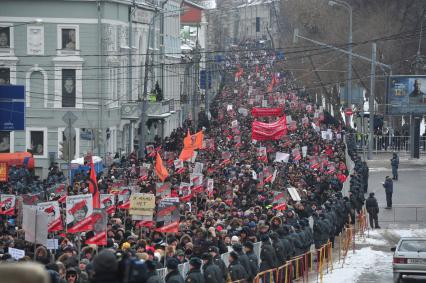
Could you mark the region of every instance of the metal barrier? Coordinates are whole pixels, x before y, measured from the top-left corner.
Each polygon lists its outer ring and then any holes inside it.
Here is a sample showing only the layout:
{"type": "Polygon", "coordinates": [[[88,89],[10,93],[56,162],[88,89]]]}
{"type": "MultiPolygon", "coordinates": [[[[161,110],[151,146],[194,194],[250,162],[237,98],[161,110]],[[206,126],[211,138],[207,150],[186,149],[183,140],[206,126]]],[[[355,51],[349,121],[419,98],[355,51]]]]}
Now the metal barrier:
{"type": "Polygon", "coordinates": [[[295,257],[285,263],[279,267],[261,272],[254,278],[253,283],[270,283],[274,282],[279,283],[289,283],[298,280],[309,281],[309,273],[314,271],[314,261],[317,264],[315,270],[318,279],[318,277],[322,280],[324,271],[331,272],[333,268],[332,249],[332,245],[330,242],[320,247],[319,249],[311,251],[295,257]]]}
{"type": "MultiPolygon", "coordinates": [[[[410,136],[400,136],[378,135],[373,135],[373,150],[375,154],[384,153],[394,152],[403,153],[410,153],[410,136]]],[[[349,134],[351,135],[355,135],[355,139],[356,143],[358,149],[368,151],[369,135],[367,134],[355,133],[357,134],[349,134]]],[[[426,137],[420,137],[420,154],[426,154],[426,137]]]]}
{"type": "MultiPolygon", "coordinates": [[[[332,243],[328,242],[317,249],[310,251],[298,256],[294,257],[279,267],[261,272],[257,274],[253,281],[255,283],[290,283],[296,280],[302,280],[308,282],[310,273],[315,272],[318,280],[323,280],[324,272],[328,273],[333,271],[333,250],[332,243]]],[[[350,248],[354,249],[356,230],[358,230],[359,235],[363,235],[367,227],[366,214],[362,212],[358,217],[358,222],[357,229],[350,225],[346,226],[339,238],[339,263],[341,259],[341,250],[343,250],[343,264],[350,248]]],[[[189,263],[185,263],[178,266],[179,271],[184,278],[189,270],[189,263]]],[[[157,269],[158,275],[164,282],[167,272],[167,268],[157,269]]],[[[257,257],[260,259],[261,241],[254,244],[254,251],[257,257]]],[[[227,267],[229,263],[229,252],[221,255],[227,267]]],[[[244,282],[245,280],[232,281],[232,283],[244,282]]]]}
{"type": "Polygon", "coordinates": [[[379,218],[379,222],[396,223],[426,223],[426,206],[403,206],[395,205],[389,210],[380,210],[379,218]]]}

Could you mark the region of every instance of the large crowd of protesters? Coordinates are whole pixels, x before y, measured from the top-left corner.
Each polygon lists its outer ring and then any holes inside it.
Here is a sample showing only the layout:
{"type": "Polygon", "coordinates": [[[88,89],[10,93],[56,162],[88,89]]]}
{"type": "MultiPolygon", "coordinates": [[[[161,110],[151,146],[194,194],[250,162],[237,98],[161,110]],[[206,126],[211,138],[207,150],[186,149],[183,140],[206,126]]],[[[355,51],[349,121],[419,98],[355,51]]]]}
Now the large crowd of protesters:
{"type": "MultiPolygon", "coordinates": [[[[171,183],[170,195],[182,199],[179,208],[179,228],[177,233],[164,233],[157,230],[166,224],[156,220],[156,210],[151,225],[140,225],[141,221],[134,221],[117,201],[114,213],[108,217],[106,246],[85,245],[85,241],[94,235],[91,231],[74,234],[65,231],[50,233],[50,237],[58,239],[59,247],[50,251],[44,246],[25,242],[14,216],[2,216],[0,244],[1,263],[15,262],[8,252],[9,247],[24,250],[26,255],[19,262],[37,262],[44,266],[43,270],[34,271],[34,275],[48,276],[52,283],[142,282],[129,279],[126,265],[135,260],[145,264],[144,282],[221,282],[243,280],[250,283],[259,272],[282,266],[288,259],[333,241],[346,225],[354,222],[364,203],[364,195],[367,191],[368,167],[356,154],[356,142],[352,135],[345,135],[348,131],[339,117],[333,117],[321,107],[312,102],[307,91],[296,87],[291,73],[281,71],[285,65],[285,58],[278,59],[275,52],[242,48],[226,57],[232,65],[224,76],[222,88],[210,107],[210,115],[200,112],[197,124],[188,119],[181,128],[174,130],[169,137],[157,139],[152,145],[165,161],[169,175],[166,181],[171,183]],[[287,132],[281,139],[268,141],[252,141],[252,107],[263,107],[280,108],[287,119],[287,132]],[[175,169],[173,162],[184,146],[183,141],[188,132],[192,134],[203,130],[205,147],[199,150],[193,162],[185,161],[185,171],[175,169]],[[204,183],[202,193],[185,195],[180,184],[190,182],[190,175],[196,162],[203,165],[201,171],[205,180],[213,178],[213,189],[208,192],[204,183]],[[180,274],[178,266],[187,261],[191,267],[187,274],[180,274]],[[350,156],[354,164],[353,172],[349,172],[346,156],[350,156]],[[166,267],[169,273],[162,279],[156,270],[166,267]],[[262,242],[259,257],[254,252],[254,244],[262,242]],[[219,256],[229,252],[228,266],[219,256]],[[277,161],[277,153],[288,154],[286,159],[277,161]],[[343,184],[350,177],[350,187],[345,192],[343,184]],[[288,188],[294,188],[300,199],[289,193],[288,188]],[[262,147],[266,152],[258,151],[262,147]]],[[[109,193],[118,182],[132,187],[135,192],[155,194],[158,179],[153,169],[156,156],[147,151],[141,156],[134,153],[116,158],[106,173],[98,175],[98,187],[101,194],[109,193]],[[151,164],[145,175],[141,178],[140,169],[144,164],[151,164]]],[[[48,180],[27,182],[25,169],[13,171],[8,192],[18,195],[33,192],[33,186],[43,188],[64,181],[64,175],[53,165],[48,180]]],[[[67,187],[67,195],[90,193],[84,181],[85,174],[75,176],[75,185],[67,187]]],[[[0,263],[0,274],[8,275],[12,269],[0,263]]],[[[57,200],[61,196],[45,193],[44,200],[57,200]]],[[[273,122],[277,117],[262,117],[256,119],[266,123],[273,122]]],[[[161,200],[157,194],[156,204],[161,200]]]]}

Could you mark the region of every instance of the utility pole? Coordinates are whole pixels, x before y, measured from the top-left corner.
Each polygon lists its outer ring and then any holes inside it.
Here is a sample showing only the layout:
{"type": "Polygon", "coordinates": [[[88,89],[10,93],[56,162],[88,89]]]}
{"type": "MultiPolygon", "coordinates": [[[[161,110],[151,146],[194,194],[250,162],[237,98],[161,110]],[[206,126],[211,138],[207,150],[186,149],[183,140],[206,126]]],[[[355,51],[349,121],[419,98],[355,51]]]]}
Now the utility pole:
{"type": "Polygon", "coordinates": [[[139,136],[139,156],[142,157],[144,153],[145,143],[145,139],[147,111],[147,92],[148,74],[149,70],[148,70],[150,63],[151,49],[151,43],[152,31],[155,20],[159,12],[156,7],[155,13],[152,17],[148,27],[148,31],[147,48],[145,61],[144,72],[143,92],[141,112],[141,120],[139,136]]]}
{"type": "MultiPolygon", "coordinates": [[[[421,118],[423,118],[418,115],[412,114],[410,116],[410,154],[411,158],[416,158],[417,160],[420,156],[419,148],[420,144],[420,128],[421,118]]],[[[415,75],[420,75],[423,66],[421,52],[421,44],[423,29],[423,24],[426,17],[424,17],[421,21],[418,48],[416,55],[415,62],[415,75]]]]}
{"type": "Polygon", "coordinates": [[[209,81],[209,70],[208,66],[209,66],[208,60],[206,60],[205,73],[205,98],[204,96],[205,102],[204,101],[205,107],[205,113],[208,118],[209,108],[209,99],[208,95],[209,81]]]}
{"type": "Polygon", "coordinates": [[[368,154],[368,160],[372,160],[372,155],[374,139],[374,116],[375,108],[374,110],[375,92],[375,80],[376,58],[376,43],[373,43],[372,46],[371,70],[370,79],[370,87],[369,108],[369,133],[368,154]]]}

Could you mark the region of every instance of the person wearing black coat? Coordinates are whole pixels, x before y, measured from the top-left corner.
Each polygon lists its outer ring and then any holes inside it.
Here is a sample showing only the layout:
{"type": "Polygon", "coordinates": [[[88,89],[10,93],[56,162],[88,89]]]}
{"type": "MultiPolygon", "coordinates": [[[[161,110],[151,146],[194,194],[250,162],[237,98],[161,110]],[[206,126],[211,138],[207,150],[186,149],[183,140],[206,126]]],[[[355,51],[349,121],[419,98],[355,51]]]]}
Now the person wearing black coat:
{"type": "Polygon", "coordinates": [[[366,207],[367,211],[369,214],[369,219],[370,225],[372,229],[377,228],[375,229],[380,229],[380,227],[378,223],[378,218],[379,208],[377,200],[374,195],[375,195],[373,191],[369,194],[369,198],[366,201],[366,207]]]}
{"type": "Polygon", "coordinates": [[[220,268],[215,264],[213,262],[212,256],[208,253],[204,253],[201,258],[202,258],[203,264],[202,268],[205,281],[205,283],[225,283],[226,281],[224,278],[220,268]]]}
{"type": "Polygon", "coordinates": [[[248,241],[244,243],[245,252],[249,260],[250,274],[253,276],[248,278],[249,280],[250,283],[259,272],[259,262],[258,258],[255,254],[253,250],[254,246],[252,242],[250,241],[248,241]]]}
{"type": "Polygon", "coordinates": [[[386,208],[388,209],[392,208],[392,201],[393,187],[393,183],[392,179],[388,176],[386,176],[385,183],[384,181],[383,186],[385,189],[386,196],[387,206],[386,208]]]}
{"type": "Polygon", "coordinates": [[[227,281],[228,275],[228,270],[225,263],[220,256],[219,251],[217,247],[212,246],[209,248],[209,252],[212,257],[213,263],[219,267],[224,281],[227,281]]]}
{"type": "Polygon", "coordinates": [[[156,267],[157,263],[158,262],[149,260],[145,262],[146,265],[148,270],[146,278],[148,278],[147,279],[146,283],[163,283],[163,281],[156,271],[156,267]]]}
{"type": "Polygon", "coordinates": [[[185,283],[205,283],[205,280],[203,274],[202,274],[200,269],[202,264],[201,259],[197,258],[198,257],[194,257],[189,260],[190,269],[186,276],[185,283]]]}
{"type": "Polygon", "coordinates": [[[294,247],[290,242],[288,238],[288,229],[287,227],[283,227],[282,229],[277,230],[277,232],[284,248],[285,253],[284,256],[286,261],[293,257],[294,255],[294,247]]]}
{"type": "Polygon", "coordinates": [[[176,258],[172,257],[167,260],[167,264],[166,264],[168,272],[165,278],[165,282],[168,283],[184,283],[184,280],[178,269],[179,262],[176,258]]]}
{"type": "Polygon", "coordinates": [[[228,270],[232,281],[246,280],[248,279],[248,275],[242,264],[240,263],[238,254],[236,252],[232,251],[229,256],[229,263],[228,270]]]}
{"type": "Polygon", "coordinates": [[[241,244],[234,244],[233,246],[233,250],[238,254],[240,263],[244,268],[247,274],[248,274],[248,278],[256,276],[251,273],[251,271],[250,264],[248,256],[243,252],[243,248],[241,244]]]}
{"type": "Polygon", "coordinates": [[[278,262],[278,266],[280,266],[284,264],[286,260],[286,252],[281,240],[279,238],[277,233],[273,232],[274,233],[271,233],[270,237],[272,241],[272,245],[275,251],[277,258],[278,262]]]}
{"type": "Polygon", "coordinates": [[[269,236],[267,235],[262,235],[261,238],[262,244],[260,256],[261,261],[260,268],[260,272],[265,271],[277,267],[277,262],[276,255],[275,251],[270,242],[269,236]]]}

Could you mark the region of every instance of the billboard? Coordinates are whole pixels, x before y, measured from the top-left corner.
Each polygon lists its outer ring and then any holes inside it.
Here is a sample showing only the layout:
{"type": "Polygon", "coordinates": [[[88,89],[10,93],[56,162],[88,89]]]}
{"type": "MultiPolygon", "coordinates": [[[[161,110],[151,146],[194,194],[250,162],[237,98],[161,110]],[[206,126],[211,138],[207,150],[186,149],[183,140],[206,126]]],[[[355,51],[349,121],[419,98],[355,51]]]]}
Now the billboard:
{"type": "Polygon", "coordinates": [[[24,86],[20,85],[0,85],[0,131],[6,131],[25,130],[25,93],[24,86]]]}
{"type": "Polygon", "coordinates": [[[387,113],[395,115],[414,114],[426,114],[426,76],[417,76],[413,75],[409,76],[404,76],[390,76],[389,78],[387,96],[387,113]]]}

